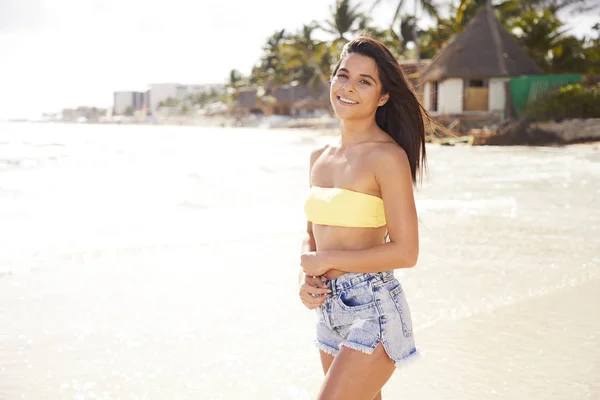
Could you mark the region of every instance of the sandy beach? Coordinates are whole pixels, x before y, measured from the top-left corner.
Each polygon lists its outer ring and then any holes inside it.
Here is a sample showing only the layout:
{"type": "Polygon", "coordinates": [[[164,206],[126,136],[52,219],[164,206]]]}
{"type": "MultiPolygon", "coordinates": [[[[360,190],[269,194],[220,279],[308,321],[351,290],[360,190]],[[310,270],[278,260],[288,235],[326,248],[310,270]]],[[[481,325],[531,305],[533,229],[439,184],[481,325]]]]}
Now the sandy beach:
{"type": "MultiPolygon", "coordinates": [[[[304,224],[302,201],[305,192],[308,154],[313,147],[329,139],[315,132],[181,127],[6,124],[0,127],[0,334],[0,399],[314,399],[323,376],[313,343],[315,314],[303,308],[297,297],[298,250],[304,224]]],[[[415,336],[424,357],[395,374],[383,391],[386,399],[569,399],[599,399],[600,265],[598,242],[600,227],[600,154],[588,145],[556,148],[500,148],[429,146],[430,176],[416,194],[420,219],[421,253],[417,267],[396,273],[404,286],[416,327],[415,336]]]]}

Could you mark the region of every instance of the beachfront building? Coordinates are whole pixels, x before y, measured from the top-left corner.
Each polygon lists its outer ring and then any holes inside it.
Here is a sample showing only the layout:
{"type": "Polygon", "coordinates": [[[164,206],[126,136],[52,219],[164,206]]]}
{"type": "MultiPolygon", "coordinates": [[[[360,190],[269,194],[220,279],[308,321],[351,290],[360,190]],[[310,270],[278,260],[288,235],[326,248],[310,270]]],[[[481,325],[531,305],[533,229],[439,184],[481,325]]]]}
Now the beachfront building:
{"type": "Polygon", "coordinates": [[[290,115],[296,117],[309,117],[319,110],[327,110],[329,107],[329,85],[326,83],[321,83],[318,87],[314,88],[305,85],[295,84],[283,85],[276,88],[273,92],[273,96],[275,100],[273,113],[279,115],[290,115]]]}
{"type": "Polygon", "coordinates": [[[52,120],[66,122],[95,122],[107,117],[107,109],[95,107],[81,106],[76,108],[64,108],[61,112],[51,116],[47,119],[52,120]]]}
{"type": "Polygon", "coordinates": [[[114,92],[113,107],[113,115],[125,115],[127,114],[132,115],[137,112],[141,111],[146,108],[147,104],[147,92],[125,91],[120,91],[118,92],[114,92]]]}
{"type": "Polygon", "coordinates": [[[238,90],[236,99],[233,105],[232,110],[234,114],[239,115],[246,115],[250,113],[257,113],[270,114],[259,107],[258,99],[257,94],[257,89],[251,88],[243,88],[238,90]]]}
{"type": "Polygon", "coordinates": [[[154,112],[158,109],[160,104],[170,99],[182,100],[203,93],[212,93],[221,94],[225,93],[226,87],[222,84],[192,84],[170,83],[149,84],[149,109],[154,112]]]}
{"type": "Polygon", "coordinates": [[[511,77],[526,75],[541,74],[542,70],[534,62],[525,49],[521,47],[515,39],[498,21],[489,2],[464,29],[461,33],[452,38],[431,62],[423,72],[424,91],[423,98],[424,106],[434,115],[442,116],[447,115],[456,116],[462,119],[478,119],[483,120],[495,117],[502,119],[506,109],[508,88],[507,83],[511,77]]]}
{"type": "Polygon", "coordinates": [[[149,107],[152,112],[155,112],[159,108],[159,104],[170,98],[177,98],[179,84],[175,83],[161,83],[159,84],[149,84],[149,90],[150,96],[149,107]]]}
{"type": "Polygon", "coordinates": [[[238,90],[235,101],[232,108],[233,114],[242,115],[252,113],[267,116],[273,115],[299,117],[308,117],[317,115],[321,111],[327,112],[329,105],[329,101],[328,84],[323,83],[319,88],[315,89],[294,83],[278,86],[273,88],[268,95],[264,89],[244,88],[238,90]]]}

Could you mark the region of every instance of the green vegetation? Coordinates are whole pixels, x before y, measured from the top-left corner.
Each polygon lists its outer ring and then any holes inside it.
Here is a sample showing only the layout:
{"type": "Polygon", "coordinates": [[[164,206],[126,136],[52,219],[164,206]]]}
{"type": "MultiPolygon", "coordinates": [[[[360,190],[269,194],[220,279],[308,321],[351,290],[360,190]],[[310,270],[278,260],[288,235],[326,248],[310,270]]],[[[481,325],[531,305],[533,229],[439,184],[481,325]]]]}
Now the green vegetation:
{"type": "MultiPolygon", "coordinates": [[[[168,109],[167,112],[170,113],[182,115],[187,115],[191,114],[196,110],[203,108],[209,104],[221,101],[226,101],[225,96],[221,94],[214,89],[209,90],[211,91],[204,91],[197,93],[187,95],[184,97],[179,99],[170,97],[165,100],[158,103],[158,109],[168,109]]],[[[237,73],[236,77],[242,77],[237,73]]],[[[241,80],[238,86],[243,84],[241,80]]]]}
{"type": "MultiPolygon", "coordinates": [[[[261,58],[254,67],[249,77],[236,76],[235,82],[230,79],[230,85],[242,82],[247,85],[269,89],[274,86],[294,82],[313,85],[328,78],[331,66],[337,59],[343,45],[355,35],[366,34],[381,40],[401,59],[432,58],[452,36],[460,32],[485,4],[487,0],[456,0],[451,3],[449,16],[441,16],[438,12],[439,1],[413,0],[395,0],[395,11],[387,27],[374,26],[367,13],[385,2],[378,0],[355,1],[349,0],[337,0],[331,10],[330,16],[324,21],[312,21],[295,32],[288,32],[284,29],[275,32],[266,40],[261,58]],[[426,29],[417,29],[415,15],[403,14],[403,9],[420,8],[435,20],[434,25],[426,29]],[[417,51],[407,51],[406,43],[417,43],[417,51]],[[317,36],[322,37],[323,33],[330,36],[330,40],[317,40],[317,36]]],[[[499,20],[528,51],[539,66],[547,73],[600,73],[600,22],[594,26],[595,36],[579,38],[569,34],[564,22],[558,15],[559,10],[569,15],[596,9],[595,0],[497,0],[492,2],[499,20]]]]}
{"type": "MultiPolygon", "coordinates": [[[[452,37],[460,32],[486,4],[487,0],[451,0],[448,13],[439,12],[439,5],[448,3],[441,0],[334,0],[326,20],[308,22],[296,31],[281,29],[274,32],[266,39],[261,55],[248,77],[237,70],[231,70],[226,78],[228,91],[224,95],[212,91],[193,94],[181,99],[170,98],[158,104],[167,112],[189,114],[216,102],[233,105],[241,88],[257,88],[258,104],[269,104],[273,102],[274,89],[282,85],[296,83],[315,89],[329,80],[332,66],[337,60],[344,44],[357,35],[368,35],[382,41],[399,60],[433,58],[452,37]],[[368,14],[380,6],[391,3],[394,10],[385,26],[376,26],[368,14]],[[428,29],[418,28],[419,18],[425,14],[435,21],[428,29]]],[[[562,19],[574,14],[598,9],[597,0],[493,0],[492,4],[499,20],[547,74],[600,74],[600,21],[592,27],[592,34],[582,38],[571,35],[562,19]]],[[[586,115],[597,115],[597,107],[577,114],[575,104],[592,99],[597,103],[597,89],[569,86],[556,94],[556,99],[536,106],[536,119],[558,111],[557,116],[586,115]],[[561,111],[556,108],[559,100],[570,104],[561,111]]]]}
{"type": "Polygon", "coordinates": [[[528,106],[525,114],[528,120],[533,121],[558,120],[578,118],[600,118],[600,83],[595,85],[586,87],[581,84],[572,84],[561,87],[556,92],[549,96],[535,102],[528,106]]]}

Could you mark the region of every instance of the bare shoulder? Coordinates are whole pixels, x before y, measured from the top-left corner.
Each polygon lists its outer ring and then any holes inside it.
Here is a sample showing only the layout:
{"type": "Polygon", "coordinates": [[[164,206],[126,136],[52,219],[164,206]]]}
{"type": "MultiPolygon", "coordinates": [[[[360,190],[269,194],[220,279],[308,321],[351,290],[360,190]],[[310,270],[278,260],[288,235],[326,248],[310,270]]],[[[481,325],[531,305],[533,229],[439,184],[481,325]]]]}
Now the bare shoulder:
{"type": "Polygon", "coordinates": [[[330,145],[326,144],[324,145],[312,150],[310,156],[310,166],[312,167],[314,164],[323,153],[328,149],[330,145]]]}
{"type": "Polygon", "coordinates": [[[370,152],[370,157],[376,168],[376,170],[393,171],[397,172],[406,169],[410,171],[410,166],[408,156],[404,149],[394,142],[378,142],[380,143],[375,143],[370,152]]]}

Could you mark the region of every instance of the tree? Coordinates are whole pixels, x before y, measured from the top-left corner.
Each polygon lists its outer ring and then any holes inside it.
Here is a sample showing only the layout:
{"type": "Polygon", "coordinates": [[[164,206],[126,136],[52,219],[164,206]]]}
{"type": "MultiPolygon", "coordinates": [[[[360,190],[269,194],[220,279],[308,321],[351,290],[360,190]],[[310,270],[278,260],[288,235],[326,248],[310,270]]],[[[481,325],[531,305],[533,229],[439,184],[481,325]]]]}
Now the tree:
{"type": "MultiPolygon", "coordinates": [[[[417,73],[419,72],[420,62],[419,37],[417,27],[418,18],[417,13],[419,6],[428,14],[436,19],[439,17],[436,6],[433,0],[412,0],[414,7],[413,19],[401,18],[401,12],[405,2],[404,0],[396,0],[397,4],[391,23],[391,29],[397,23],[407,23],[411,22],[412,37],[411,38],[415,46],[416,69],[417,73]]],[[[373,7],[375,7],[382,3],[382,0],[374,0],[373,7]]]]}
{"type": "Polygon", "coordinates": [[[315,40],[312,36],[318,26],[315,22],[304,26],[295,34],[290,37],[285,43],[282,48],[283,57],[286,61],[285,66],[290,73],[291,78],[311,87],[315,89],[324,81],[328,80],[331,64],[331,55],[336,52],[326,42],[315,40]]]}
{"type": "Polygon", "coordinates": [[[587,61],[586,72],[592,74],[600,74],[600,23],[596,23],[592,28],[596,33],[596,37],[585,38],[585,44],[584,48],[585,58],[587,61]]]}
{"type": "Polygon", "coordinates": [[[264,85],[269,86],[274,83],[277,84],[285,83],[287,76],[282,56],[281,47],[286,38],[286,32],[284,28],[275,32],[268,38],[266,43],[263,47],[263,54],[258,64],[253,67],[250,78],[250,83],[257,86],[261,86],[264,85]]]}
{"type": "Polygon", "coordinates": [[[367,23],[365,23],[357,32],[358,34],[370,36],[382,42],[392,53],[397,59],[401,59],[406,58],[405,45],[403,41],[394,30],[390,28],[384,29],[372,26],[367,23]]]}
{"type": "Polygon", "coordinates": [[[359,5],[353,6],[351,4],[351,0],[337,0],[335,6],[331,8],[331,14],[330,19],[327,20],[319,27],[323,30],[336,36],[334,40],[334,44],[345,44],[349,40],[343,35],[356,32],[362,27],[364,27],[364,21],[366,18],[363,14],[359,12],[359,5]]]}
{"type": "Polygon", "coordinates": [[[237,91],[243,84],[243,82],[244,78],[240,72],[235,69],[232,69],[229,74],[227,85],[232,89],[237,91]]]}
{"type": "Polygon", "coordinates": [[[419,51],[423,58],[433,58],[443,47],[450,38],[461,30],[461,26],[456,21],[456,19],[452,17],[446,19],[438,18],[435,26],[421,33],[420,46],[419,51]]]}
{"type": "Polygon", "coordinates": [[[159,102],[158,105],[159,108],[164,107],[177,107],[179,104],[179,100],[174,98],[169,97],[169,98],[159,102]]]}
{"type": "MultiPolygon", "coordinates": [[[[573,36],[568,36],[565,25],[559,18],[556,12],[561,11],[587,9],[589,0],[500,0],[492,2],[495,12],[499,20],[505,27],[529,53],[536,63],[547,73],[583,72],[596,70],[591,66],[594,56],[594,52],[590,50],[589,41],[581,40],[573,36]]],[[[421,50],[425,56],[431,57],[439,51],[447,40],[460,31],[479,11],[490,0],[462,0],[457,7],[451,6],[449,19],[438,19],[436,26],[423,33],[423,44],[421,50]]]]}
{"type": "MultiPolygon", "coordinates": [[[[556,16],[559,11],[566,11],[570,9],[571,13],[576,13],[587,12],[598,6],[594,4],[595,0],[507,0],[505,1],[497,1],[495,7],[501,14],[501,20],[505,21],[511,18],[516,18],[523,12],[534,10],[539,11],[548,12],[556,16]]],[[[468,21],[479,9],[486,4],[487,0],[461,0],[456,12],[456,18],[459,24],[464,20],[468,21]]]]}
{"type": "Polygon", "coordinates": [[[564,49],[560,48],[560,42],[567,44],[564,40],[563,36],[565,32],[564,25],[554,14],[547,10],[542,12],[531,9],[522,14],[519,18],[515,18],[512,22],[512,29],[511,30],[518,40],[527,50],[538,66],[547,72],[572,72],[562,70],[553,66],[553,60],[554,56],[564,53],[564,49]]]}

